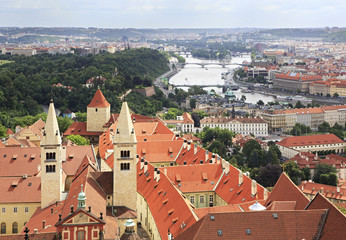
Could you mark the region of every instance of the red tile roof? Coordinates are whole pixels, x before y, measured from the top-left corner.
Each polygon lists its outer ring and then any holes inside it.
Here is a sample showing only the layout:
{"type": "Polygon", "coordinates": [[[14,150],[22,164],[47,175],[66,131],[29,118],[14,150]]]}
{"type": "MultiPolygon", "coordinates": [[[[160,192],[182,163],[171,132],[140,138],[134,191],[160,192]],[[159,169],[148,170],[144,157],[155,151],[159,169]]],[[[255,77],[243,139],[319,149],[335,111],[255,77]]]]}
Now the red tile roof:
{"type": "Polygon", "coordinates": [[[160,170],[167,169],[167,176],[174,185],[180,190],[184,193],[196,192],[211,191],[215,188],[217,183],[221,176],[223,171],[221,164],[209,164],[207,168],[205,165],[192,165],[168,167],[161,168],[160,170]],[[176,179],[178,175],[181,179],[176,179]]]}
{"type": "Polygon", "coordinates": [[[317,193],[316,195],[309,204],[306,208],[306,210],[319,209],[327,209],[329,210],[325,225],[324,226],[321,234],[321,238],[322,240],[337,239],[344,239],[346,235],[346,216],[338,209],[327,199],[323,196],[321,194],[317,193]]]}
{"type": "MultiPolygon", "coordinates": [[[[48,240],[57,240],[57,238],[56,233],[34,233],[32,229],[31,231],[29,228],[30,232],[28,235],[30,240],[43,240],[41,239],[48,240]]],[[[25,239],[25,234],[22,234],[18,235],[9,235],[1,236],[0,234],[0,240],[21,240],[25,239]]]]}
{"type": "Polygon", "coordinates": [[[39,147],[29,147],[25,148],[17,147],[8,147],[4,148],[0,148],[0,178],[5,176],[10,177],[16,176],[20,177],[26,174],[29,176],[33,176],[40,171],[39,165],[41,164],[41,151],[39,147]],[[13,157],[16,156],[16,158],[13,157]]]}
{"type": "Polygon", "coordinates": [[[197,216],[195,216],[189,203],[172,184],[163,172],[160,173],[160,179],[157,183],[154,179],[154,167],[149,164],[147,173],[143,173],[143,170],[140,169],[140,162],[137,165],[137,191],[145,198],[152,215],[155,221],[156,226],[162,239],[167,239],[167,230],[170,229],[174,236],[188,228],[197,221],[197,216]],[[174,210],[171,214],[167,213],[172,209],[174,210]],[[181,228],[182,224],[185,225],[184,229],[181,228]]]}
{"type": "Polygon", "coordinates": [[[321,135],[317,135],[299,136],[288,137],[284,139],[277,143],[278,144],[287,147],[304,146],[315,145],[328,144],[343,143],[345,142],[336,136],[337,135],[331,134],[325,134],[321,135]]]}
{"type": "Polygon", "coordinates": [[[299,184],[299,188],[304,194],[314,195],[319,192],[323,195],[328,198],[332,198],[336,200],[346,201],[346,187],[339,187],[339,193],[336,186],[333,186],[305,181],[300,185],[299,184]]]}
{"type": "Polygon", "coordinates": [[[175,240],[183,240],[187,239],[192,240],[229,239],[310,239],[314,239],[315,237],[323,227],[324,223],[324,218],[327,214],[327,210],[313,210],[309,211],[265,211],[243,212],[217,213],[209,213],[190,228],[184,232],[177,236],[173,235],[175,240]],[[276,213],[277,218],[273,217],[276,213]]]}
{"type": "Polygon", "coordinates": [[[290,179],[286,174],[287,173],[282,173],[280,177],[274,187],[270,195],[266,201],[265,206],[269,206],[272,202],[277,201],[296,201],[296,210],[301,210],[305,208],[309,202],[309,200],[299,189],[290,179]]]}
{"type": "Polygon", "coordinates": [[[193,209],[193,210],[198,217],[200,219],[204,217],[206,215],[210,213],[217,213],[234,212],[242,212],[242,211],[238,204],[229,204],[231,205],[219,206],[203,208],[199,208],[193,209]]]}
{"type": "Polygon", "coordinates": [[[18,203],[22,202],[31,203],[41,203],[41,177],[29,177],[25,178],[19,177],[0,177],[0,203],[18,203]]]}
{"type": "Polygon", "coordinates": [[[181,150],[183,145],[183,141],[179,140],[174,140],[172,141],[163,141],[147,142],[149,141],[143,142],[138,142],[137,145],[137,153],[140,157],[144,157],[145,155],[145,160],[149,162],[149,163],[154,162],[173,162],[179,154],[181,150]]]}
{"type": "Polygon", "coordinates": [[[75,135],[88,136],[98,136],[102,134],[104,132],[91,132],[87,131],[87,123],[85,122],[75,122],[64,132],[63,136],[75,135]]]}
{"type": "Polygon", "coordinates": [[[183,115],[183,123],[186,124],[193,124],[194,122],[194,121],[189,113],[185,112],[183,115]]]}
{"type": "Polygon", "coordinates": [[[229,170],[230,170],[228,174],[223,174],[223,175],[216,188],[215,191],[221,198],[229,204],[238,204],[255,200],[260,199],[258,200],[264,199],[264,188],[260,185],[256,183],[257,189],[257,194],[252,196],[251,191],[251,185],[252,181],[250,178],[243,174],[243,182],[239,187],[239,170],[229,164],[229,170]]]}
{"type": "Polygon", "coordinates": [[[92,107],[105,108],[110,106],[110,105],[104,96],[100,89],[98,89],[95,94],[93,98],[88,106],[88,107],[92,107]]]}

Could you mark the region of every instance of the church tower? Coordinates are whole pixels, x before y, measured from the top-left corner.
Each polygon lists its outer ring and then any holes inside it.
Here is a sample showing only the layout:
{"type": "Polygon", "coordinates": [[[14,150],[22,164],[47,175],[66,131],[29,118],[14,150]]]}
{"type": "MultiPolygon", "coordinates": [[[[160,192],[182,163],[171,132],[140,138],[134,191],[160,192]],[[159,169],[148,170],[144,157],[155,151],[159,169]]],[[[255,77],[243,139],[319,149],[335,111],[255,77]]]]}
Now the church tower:
{"type": "Polygon", "coordinates": [[[104,130],[103,126],[107,123],[110,118],[110,105],[102,93],[100,89],[98,89],[89,105],[87,107],[87,131],[92,132],[103,132],[104,130]]]}
{"type": "Polygon", "coordinates": [[[62,200],[63,185],[62,180],[62,147],[60,134],[57,119],[53,102],[51,101],[49,108],[46,122],[41,143],[41,207],[42,209],[57,201],[62,200]]]}
{"type": "Polygon", "coordinates": [[[127,102],[123,102],[119,117],[118,116],[117,128],[113,138],[114,151],[113,184],[113,206],[125,206],[135,211],[136,211],[137,193],[136,162],[137,148],[137,142],[132,121],[130,112],[128,107],[127,102]]]}

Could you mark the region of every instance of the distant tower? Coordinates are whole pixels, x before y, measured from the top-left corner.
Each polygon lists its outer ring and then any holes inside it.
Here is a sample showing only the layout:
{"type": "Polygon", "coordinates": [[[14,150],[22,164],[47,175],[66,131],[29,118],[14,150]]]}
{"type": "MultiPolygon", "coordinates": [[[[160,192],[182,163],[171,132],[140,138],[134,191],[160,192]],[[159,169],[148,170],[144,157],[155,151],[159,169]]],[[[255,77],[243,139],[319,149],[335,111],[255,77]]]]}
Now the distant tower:
{"type": "Polygon", "coordinates": [[[47,118],[41,143],[41,208],[44,208],[57,201],[62,200],[63,185],[62,180],[62,150],[61,139],[57,119],[53,102],[51,101],[48,112],[47,118]]]}
{"type": "Polygon", "coordinates": [[[100,89],[98,89],[89,105],[87,107],[87,131],[92,132],[102,132],[104,131],[103,126],[107,123],[110,118],[110,105],[102,93],[100,89]]]}
{"type": "Polygon", "coordinates": [[[77,197],[78,203],[78,208],[80,208],[85,209],[85,205],[86,195],[83,191],[83,183],[81,186],[81,191],[78,195],[78,199],[77,197]]]}
{"type": "Polygon", "coordinates": [[[130,112],[128,107],[127,102],[123,102],[119,117],[118,116],[117,128],[115,134],[113,138],[114,152],[113,183],[113,206],[125,206],[135,211],[136,211],[137,189],[136,166],[137,142],[132,121],[130,112]]]}
{"type": "Polygon", "coordinates": [[[234,105],[232,105],[232,117],[234,120],[235,116],[235,112],[234,105]]]}

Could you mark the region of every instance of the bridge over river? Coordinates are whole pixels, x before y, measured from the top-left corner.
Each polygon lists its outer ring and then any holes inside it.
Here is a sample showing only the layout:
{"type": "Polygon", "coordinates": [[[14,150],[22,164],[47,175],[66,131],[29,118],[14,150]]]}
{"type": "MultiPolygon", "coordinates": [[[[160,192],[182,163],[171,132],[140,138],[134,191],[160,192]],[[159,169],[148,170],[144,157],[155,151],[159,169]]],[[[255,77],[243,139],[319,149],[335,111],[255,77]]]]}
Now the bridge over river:
{"type": "Polygon", "coordinates": [[[218,65],[222,67],[222,68],[226,68],[228,66],[247,66],[247,65],[235,63],[229,62],[204,62],[198,63],[188,62],[186,63],[181,63],[181,66],[192,65],[198,65],[202,67],[203,68],[205,68],[207,66],[211,66],[218,65]]]}

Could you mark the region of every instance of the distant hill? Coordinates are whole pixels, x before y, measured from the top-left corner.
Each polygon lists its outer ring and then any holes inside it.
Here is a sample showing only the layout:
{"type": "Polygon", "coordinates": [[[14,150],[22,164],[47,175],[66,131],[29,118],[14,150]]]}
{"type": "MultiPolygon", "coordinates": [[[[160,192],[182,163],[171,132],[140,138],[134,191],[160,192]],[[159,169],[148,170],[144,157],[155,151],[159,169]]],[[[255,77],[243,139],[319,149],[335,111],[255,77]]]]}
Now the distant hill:
{"type": "Polygon", "coordinates": [[[346,29],[344,28],[331,28],[333,29],[325,28],[313,28],[309,29],[303,28],[284,28],[280,29],[273,29],[260,31],[260,33],[263,33],[270,34],[276,37],[285,38],[319,38],[324,40],[333,41],[346,41],[346,29]]]}

